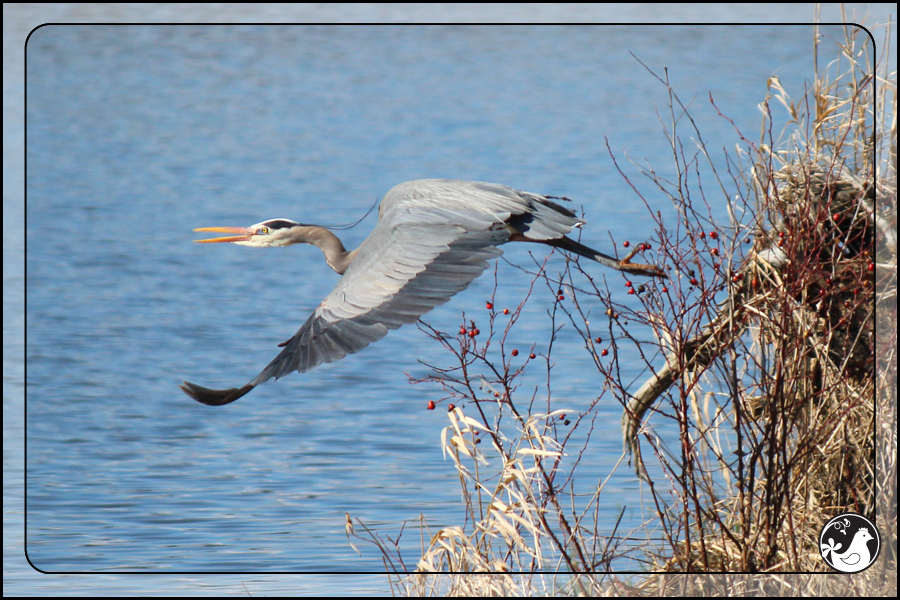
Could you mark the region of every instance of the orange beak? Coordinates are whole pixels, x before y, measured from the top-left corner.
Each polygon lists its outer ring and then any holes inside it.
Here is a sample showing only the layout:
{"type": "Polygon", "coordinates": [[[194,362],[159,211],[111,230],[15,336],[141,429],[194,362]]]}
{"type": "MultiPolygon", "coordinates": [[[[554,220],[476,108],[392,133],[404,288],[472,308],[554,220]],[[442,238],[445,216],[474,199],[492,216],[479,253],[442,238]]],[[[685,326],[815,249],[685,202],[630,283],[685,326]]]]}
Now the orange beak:
{"type": "Polygon", "coordinates": [[[255,234],[255,230],[245,227],[208,227],[194,229],[194,231],[203,232],[231,233],[236,235],[199,240],[195,240],[195,242],[202,243],[212,243],[229,242],[248,241],[255,234]]]}

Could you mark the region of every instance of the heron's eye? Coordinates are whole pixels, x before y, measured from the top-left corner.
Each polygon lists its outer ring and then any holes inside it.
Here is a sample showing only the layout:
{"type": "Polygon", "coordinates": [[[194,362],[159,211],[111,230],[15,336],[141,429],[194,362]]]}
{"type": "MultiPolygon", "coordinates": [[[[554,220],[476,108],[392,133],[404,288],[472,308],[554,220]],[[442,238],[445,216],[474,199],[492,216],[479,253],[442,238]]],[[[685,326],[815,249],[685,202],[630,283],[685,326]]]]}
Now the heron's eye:
{"type": "Polygon", "coordinates": [[[259,234],[268,234],[269,232],[269,228],[265,226],[261,227],[257,230],[258,235],[259,234]]]}

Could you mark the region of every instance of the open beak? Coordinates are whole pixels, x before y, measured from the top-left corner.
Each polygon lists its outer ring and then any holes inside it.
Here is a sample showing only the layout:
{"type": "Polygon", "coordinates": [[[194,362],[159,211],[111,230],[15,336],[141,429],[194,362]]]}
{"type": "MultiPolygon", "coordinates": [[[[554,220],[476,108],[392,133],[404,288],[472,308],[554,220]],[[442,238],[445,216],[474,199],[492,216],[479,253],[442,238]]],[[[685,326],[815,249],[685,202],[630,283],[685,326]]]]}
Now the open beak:
{"type": "Polygon", "coordinates": [[[195,241],[199,243],[209,243],[230,242],[249,241],[255,234],[255,230],[245,227],[208,227],[194,229],[194,231],[203,232],[212,232],[238,234],[224,237],[220,237],[195,241]]]}

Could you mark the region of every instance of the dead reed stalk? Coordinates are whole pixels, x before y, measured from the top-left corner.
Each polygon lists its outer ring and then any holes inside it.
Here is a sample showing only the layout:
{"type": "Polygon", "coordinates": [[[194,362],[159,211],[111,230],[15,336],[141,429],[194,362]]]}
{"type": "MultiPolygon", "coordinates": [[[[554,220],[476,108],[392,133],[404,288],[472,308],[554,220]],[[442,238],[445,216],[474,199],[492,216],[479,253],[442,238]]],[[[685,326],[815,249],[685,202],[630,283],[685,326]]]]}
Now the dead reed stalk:
{"type": "MultiPolygon", "coordinates": [[[[896,590],[896,73],[887,73],[883,57],[877,65],[864,31],[848,26],[837,60],[816,71],[813,85],[801,99],[791,98],[776,78],[769,79],[760,138],[752,140],[735,128],[739,153],[713,158],[688,110],[663,75],[654,75],[670,94],[666,124],[677,180],[662,180],[651,168],[636,167],[674,205],[676,219],[656,213],[657,237],[639,248],[666,265],[670,280],[628,286],[640,306],[616,304],[610,289],[572,260],[558,277],[536,263],[531,289],[513,313],[503,315],[488,302],[489,322],[483,336],[465,315],[458,334],[422,327],[453,356],[453,363],[414,383],[435,382],[443,390],[450,420],[441,445],[455,466],[466,507],[466,523],[431,532],[423,522],[422,555],[412,565],[401,558],[397,544],[370,532],[362,537],[382,550],[395,592],[406,595],[470,594],[715,595],[851,593],[888,596],[896,590]],[[599,500],[606,480],[601,478],[590,498],[577,497],[573,483],[582,457],[590,451],[598,401],[613,396],[623,405],[625,442],[655,510],[640,536],[599,523],[599,500]],[[847,510],[874,517],[884,537],[880,562],[854,579],[790,574],[829,572],[818,552],[818,532],[829,518],[847,510]],[[551,355],[559,325],[566,322],[579,332],[598,372],[597,396],[586,410],[560,405],[551,396],[551,355]],[[507,338],[539,284],[563,298],[550,313],[552,335],[543,354],[510,348],[507,338]],[[666,572],[627,581],[608,575],[621,557],[643,553],[647,572],[666,572]],[[622,376],[618,356],[626,347],[645,362],[646,381],[636,388],[622,376]],[[547,370],[547,398],[519,389],[522,372],[539,366],[547,370]],[[677,440],[655,434],[654,425],[672,421],[677,440]],[[716,223],[711,205],[725,203],[730,222],[716,223]],[[589,307],[604,306],[607,319],[591,321],[589,307]],[[680,132],[684,126],[699,148],[685,149],[680,132]],[[639,330],[654,332],[655,340],[640,339],[639,330]]],[[[646,197],[610,153],[620,173],[642,200],[646,197]]],[[[710,96],[708,105],[729,123],[710,96]]],[[[815,36],[816,58],[823,43],[815,36]]]]}

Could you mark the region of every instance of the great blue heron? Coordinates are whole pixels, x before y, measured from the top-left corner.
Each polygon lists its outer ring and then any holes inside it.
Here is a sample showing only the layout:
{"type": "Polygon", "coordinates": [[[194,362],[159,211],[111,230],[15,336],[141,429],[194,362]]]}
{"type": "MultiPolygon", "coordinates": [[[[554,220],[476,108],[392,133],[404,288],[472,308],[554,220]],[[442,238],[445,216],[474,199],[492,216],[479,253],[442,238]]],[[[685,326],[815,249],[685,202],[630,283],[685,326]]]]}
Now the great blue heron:
{"type": "Polygon", "coordinates": [[[187,382],[180,386],[189,396],[206,405],[221,405],[233,402],[272,377],[279,378],[294,371],[305,372],[324,362],[334,362],[384,337],[391,330],[412,322],[465,288],[488,267],[488,260],[503,253],[497,246],[510,241],[539,242],[583,256],[618,270],[639,275],[667,277],[658,267],[631,263],[629,258],[618,260],[567,238],[566,234],[585,223],[571,211],[541,195],[520,191],[500,184],[440,179],[425,179],[398,184],[385,195],[379,207],[379,222],[357,250],[348,252],[335,234],[325,228],[284,219],[273,219],[246,227],[213,227],[194,230],[236,234],[198,242],[229,242],[252,247],[275,247],[307,242],[321,249],[329,266],[343,276],[291,339],[281,345],[284,349],[263,371],[243,387],[216,391],[187,382]]]}

